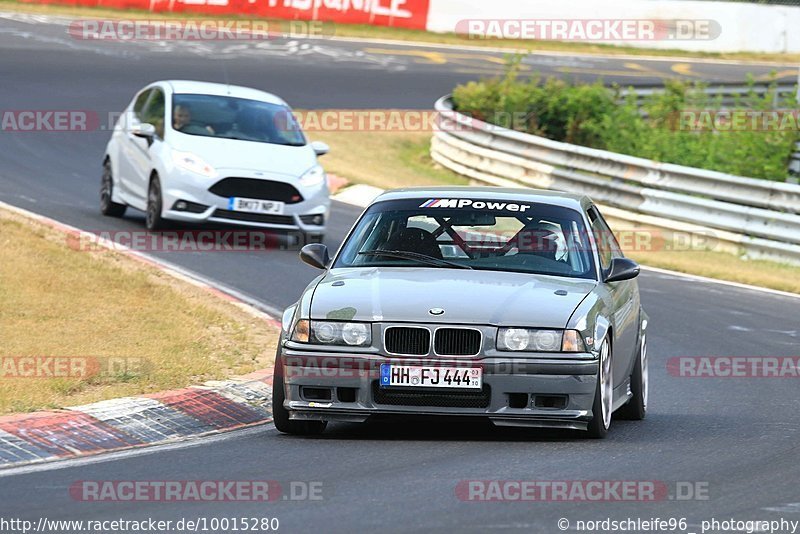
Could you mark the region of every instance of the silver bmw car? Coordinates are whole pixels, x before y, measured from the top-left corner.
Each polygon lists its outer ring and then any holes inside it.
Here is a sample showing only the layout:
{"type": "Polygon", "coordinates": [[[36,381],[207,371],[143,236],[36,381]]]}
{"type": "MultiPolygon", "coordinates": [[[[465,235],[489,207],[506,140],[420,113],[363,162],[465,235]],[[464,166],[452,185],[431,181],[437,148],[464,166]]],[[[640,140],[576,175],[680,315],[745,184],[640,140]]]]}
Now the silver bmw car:
{"type": "Polygon", "coordinates": [[[324,431],[328,421],[362,422],[371,417],[425,416],[489,418],[495,425],[576,429],[601,439],[608,433],[613,416],[639,420],[645,417],[648,395],[646,332],[648,319],[641,305],[637,280],[639,265],[625,257],[602,215],[588,197],[548,191],[480,187],[406,188],[382,194],[365,210],[332,260],[323,244],[309,244],[300,251],[301,260],[324,271],[284,313],[273,383],[273,416],[277,429],[288,434],[314,434],[324,431]]]}

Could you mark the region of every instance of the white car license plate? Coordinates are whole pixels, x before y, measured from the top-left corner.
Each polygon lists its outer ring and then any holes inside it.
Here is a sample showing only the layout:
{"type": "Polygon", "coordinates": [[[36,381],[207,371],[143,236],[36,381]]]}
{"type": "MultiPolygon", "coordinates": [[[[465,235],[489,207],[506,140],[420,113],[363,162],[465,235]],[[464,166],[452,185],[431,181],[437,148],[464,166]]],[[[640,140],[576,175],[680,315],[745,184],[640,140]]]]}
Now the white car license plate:
{"type": "Polygon", "coordinates": [[[477,367],[450,367],[428,366],[409,366],[389,364],[381,364],[380,387],[417,387],[482,389],[482,369],[477,367]]]}
{"type": "Polygon", "coordinates": [[[239,197],[229,197],[229,209],[233,211],[237,211],[254,213],[275,214],[283,214],[285,204],[279,201],[243,198],[239,197]]]}

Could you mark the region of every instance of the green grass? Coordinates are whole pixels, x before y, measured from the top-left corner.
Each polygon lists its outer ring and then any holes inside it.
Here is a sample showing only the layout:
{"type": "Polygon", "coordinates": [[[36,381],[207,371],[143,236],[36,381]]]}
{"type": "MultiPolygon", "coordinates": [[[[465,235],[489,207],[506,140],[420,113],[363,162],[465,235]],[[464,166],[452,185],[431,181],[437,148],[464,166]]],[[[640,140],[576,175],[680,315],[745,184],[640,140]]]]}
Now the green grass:
{"type": "Polygon", "coordinates": [[[321,160],[327,172],[339,175],[357,183],[363,183],[386,189],[433,184],[466,185],[468,180],[445,169],[437,168],[430,159],[430,132],[312,132],[308,134],[311,139],[324,141],[331,146],[331,152],[325,156],[321,160]]]}
{"type": "Polygon", "coordinates": [[[268,367],[274,355],[278,333],[272,328],[212,294],[120,254],[103,249],[88,251],[66,235],[24,218],[0,210],[0,393],[0,413],[20,412],[82,404],[116,397],[161,391],[239,375],[268,367]],[[82,364],[90,372],[29,377],[19,376],[22,358],[51,357],[82,364]]]}
{"type": "Polygon", "coordinates": [[[724,252],[702,250],[690,251],[630,252],[628,256],[644,265],[723,280],[764,287],[794,293],[800,293],[800,267],[759,260],[745,260],[724,252]]]}

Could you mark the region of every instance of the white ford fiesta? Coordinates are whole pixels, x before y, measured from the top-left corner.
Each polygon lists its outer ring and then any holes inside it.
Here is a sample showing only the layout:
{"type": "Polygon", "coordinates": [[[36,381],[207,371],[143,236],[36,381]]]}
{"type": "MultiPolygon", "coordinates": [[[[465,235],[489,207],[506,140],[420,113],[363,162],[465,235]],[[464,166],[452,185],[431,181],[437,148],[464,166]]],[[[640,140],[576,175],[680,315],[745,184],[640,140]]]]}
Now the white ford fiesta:
{"type": "Polygon", "coordinates": [[[316,158],[328,152],[328,146],[320,142],[309,143],[285,102],[272,94],[248,88],[195,81],[160,81],[148,85],[137,94],[118,120],[105,152],[101,188],[101,210],[104,215],[121,217],[129,206],[146,212],[146,229],[153,231],[164,228],[165,220],[223,223],[301,232],[309,239],[321,239],[324,234],[330,202],[326,175],[316,158]]]}

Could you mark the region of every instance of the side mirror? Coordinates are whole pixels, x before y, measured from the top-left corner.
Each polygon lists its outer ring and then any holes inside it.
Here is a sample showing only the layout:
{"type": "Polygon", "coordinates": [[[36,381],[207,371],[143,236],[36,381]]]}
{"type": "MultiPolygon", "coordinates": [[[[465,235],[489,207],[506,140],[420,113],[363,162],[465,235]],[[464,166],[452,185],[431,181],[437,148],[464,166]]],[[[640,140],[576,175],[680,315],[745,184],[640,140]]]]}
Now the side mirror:
{"type": "Polygon", "coordinates": [[[305,263],[313,267],[325,270],[330,262],[330,257],[326,245],[319,243],[313,243],[304,246],[300,251],[299,255],[301,260],[305,263]]]}
{"type": "Polygon", "coordinates": [[[319,141],[315,141],[311,143],[311,146],[317,156],[322,156],[328,153],[330,149],[329,145],[323,142],[319,141]]]}
{"type": "Polygon", "coordinates": [[[131,125],[130,131],[132,135],[143,138],[151,140],[156,134],[156,130],[154,125],[147,123],[138,123],[131,125]]]}
{"type": "Polygon", "coordinates": [[[636,277],[640,274],[640,266],[633,260],[626,258],[613,258],[609,268],[606,272],[604,281],[607,283],[623,281],[632,279],[636,277]]]}

